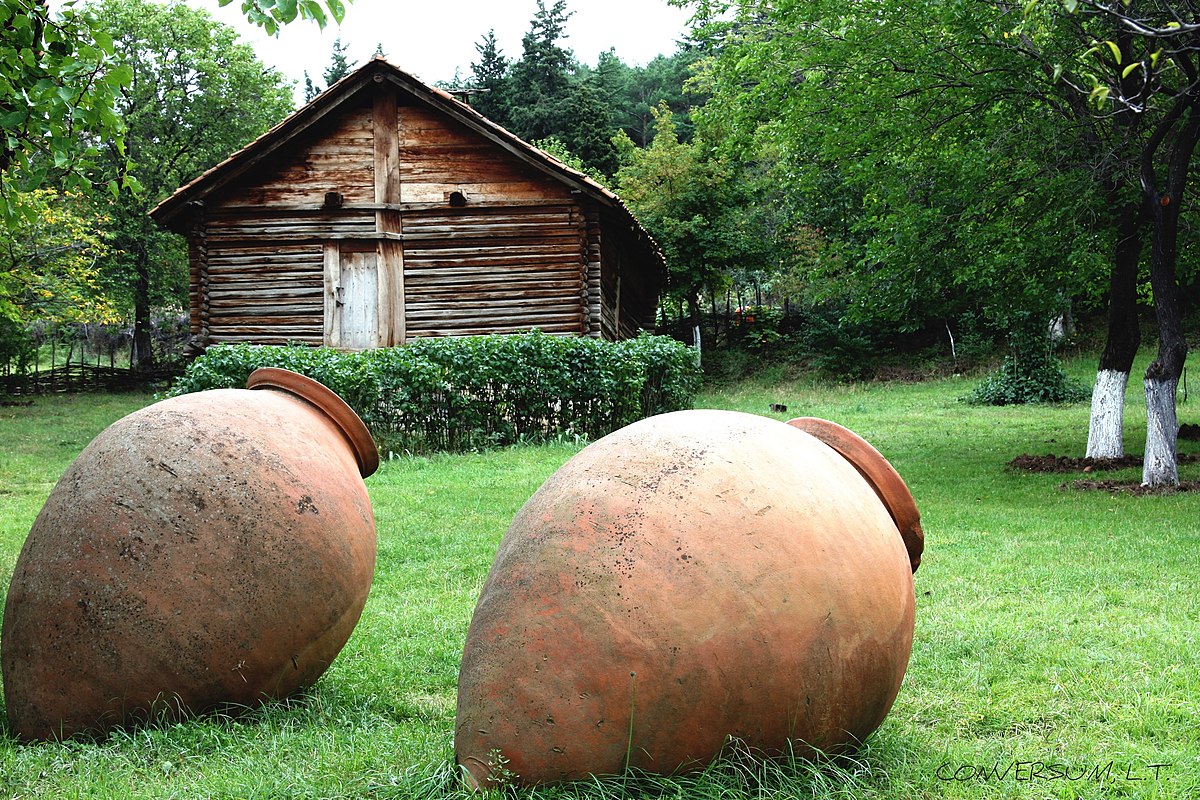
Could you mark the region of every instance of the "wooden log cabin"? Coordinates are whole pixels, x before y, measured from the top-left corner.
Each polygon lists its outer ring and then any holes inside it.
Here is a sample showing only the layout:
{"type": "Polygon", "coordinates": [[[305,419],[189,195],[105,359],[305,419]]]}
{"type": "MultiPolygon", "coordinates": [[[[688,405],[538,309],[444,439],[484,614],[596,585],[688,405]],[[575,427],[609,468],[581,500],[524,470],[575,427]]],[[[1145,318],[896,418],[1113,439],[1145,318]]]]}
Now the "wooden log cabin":
{"type": "Polygon", "coordinates": [[[660,250],[613,193],[510,133],[445,92],[427,86],[378,57],[334,85],[283,122],[158,205],[151,213],[156,222],[188,237],[190,267],[190,321],[193,345],[201,350],[214,343],[300,343],[352,350],[401,345],[415,337],[517,332],[537,328],[545,332],[622,339],[651,328],[666,269],[660,250]]]}

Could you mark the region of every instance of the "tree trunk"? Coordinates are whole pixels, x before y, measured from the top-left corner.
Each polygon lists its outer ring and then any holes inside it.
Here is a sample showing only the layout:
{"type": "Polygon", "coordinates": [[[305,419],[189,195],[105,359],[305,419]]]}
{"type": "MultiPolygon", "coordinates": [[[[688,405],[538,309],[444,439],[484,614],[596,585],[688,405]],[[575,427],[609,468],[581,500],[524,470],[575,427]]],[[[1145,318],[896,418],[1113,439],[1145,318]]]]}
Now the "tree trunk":
{"type": "Polygon", "coordinates": [[[1151,137],[1142,157],[1142,185],[1153,223],[1153,243],[1150,262],[1151,281],[1159,330],[1159,347],[1157,357],[1146,370],[1144,382],[1147,405],[1147,434],[1142,482],[1144,486],[1178,485],[1176,392],[1188,350],[1182,327],[1176,271],[1178,221],[1192,156],[1200,133],[1200,113],[1193,98],[1181,97],[1178,104],[1151,137]],[[1156,150],[1171,135],[1164,192],[1158,191],[1152,163],[1156,150]]]}
{"type": "Polygon", "coordinates": [[[1118,212],[1117,226],[1118,238],[1110,284],[1107,342],[1101,356],[1093,392],[1086,457],[1104,459],[1120,458],[1124,455],[1123,440],[1123,413],[1126,391],[1134,360],[1140,344],[1140,333],[1136,305],[1136,284],[1141,250],[1140,223],[1140,206],[1130,203],[1118,212]]]}
{"type": "Polygon", "coordinates": [[[150,279],[147,254],[143,248],[139,248],[137,253],[136,282],[135,286],[134,311],[135,320],[131,356],[131,365],[135,371],[149,371],[155,366],[151,340],[151,312],[149,291],[150,287],[150,279]]]}

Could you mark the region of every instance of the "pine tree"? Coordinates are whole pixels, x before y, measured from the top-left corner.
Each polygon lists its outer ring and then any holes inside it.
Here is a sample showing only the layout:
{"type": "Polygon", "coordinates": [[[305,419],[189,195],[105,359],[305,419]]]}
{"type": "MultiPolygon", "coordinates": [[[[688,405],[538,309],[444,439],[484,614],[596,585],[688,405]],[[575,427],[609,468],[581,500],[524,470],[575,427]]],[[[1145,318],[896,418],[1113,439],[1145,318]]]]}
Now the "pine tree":
{"type": "Polygon", "coordinates": [[[501,125],[509,126],[510,64],[498,47],[494,29],[491,29],[475,47],[479,55],[479,61],[471,64],[470,88],[480,91],[472,97],[471,103],[478,111],[501,125]]]}
{"type": "Polygon", "coordinates": [[[304,81],[305,83],[304,94],[305,104],[310,102],[322,91],[315,85],[307,71],[304,71],[304,81]]]}
{"type": "Polygon", "coordinates": [[[332,49],[330,64],[323,73],[327,87],[349,74],[357,62],[350,61],[345,55],[349,48],[349,44],[343,44],[340,35],[335,40],[332,49]]]}
{"type": "Polygon", "coordinates": [[[547,10],[544,0],[538,0],[538,9],[523,40],[523,56],[512,69],[512,108],[510,119],[516,133],[527,140],[542,138],[559,134],[568,115],[568,107],[571,101],[570,80],[575,61],[572,52],[558,44],[565,36],[565,25],[572,12],[566,11],[566,0],[558,0],[547,10]]]}

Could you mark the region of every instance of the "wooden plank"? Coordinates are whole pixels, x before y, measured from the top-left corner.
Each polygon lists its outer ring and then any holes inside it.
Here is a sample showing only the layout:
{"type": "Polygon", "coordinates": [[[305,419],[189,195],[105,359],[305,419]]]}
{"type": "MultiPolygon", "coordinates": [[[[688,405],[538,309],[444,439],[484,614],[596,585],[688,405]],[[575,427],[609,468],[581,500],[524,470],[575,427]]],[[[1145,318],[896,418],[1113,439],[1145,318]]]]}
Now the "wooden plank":
{"type": "Polygon", "coordinates": [[[381,86],[375,93],[372,121],[373,133],[373,158],[375,202],[384,204],[401,202],[401,157],[398,140],[398,114],[395,90],[388,86],[381,86]]]}
{"type": "Polygon", "coordinates": [[[412,175],[403,174],[402,203],[447,203],[447,192],[455,190],[463,192],[470,203],[484,203],[517,200],[566,200],[570,198],[570,191],[563,185],[543,185],[520,181],[499,182],[495,181],[466,182],[454,181],[452,175],[442,176],[440,180],[434,180],[432,176],[417,177],[412,175]]]}
{"type": "Polygon", "coordinates": [[[478,313],[474,314],[460,313],[448,318],[443,311],[424,312],[416,313],[410,310],[408,316],[410,327],[419,327],[419,323],[440,319],[444,327],[448,328],[461,325],[494,325],[503,327],[516,325],[535,326],[541,324],[561,323],[578,325],[579,320],[578,309],[570,309],[555,313],[542,309],[526,313],[508,311],[502,314],[478,313]]]}
{"type": "Polygon", "coordinates": [[[280,329],[303,326],[314,331],[320,331],[323,324],[322,315],[299,315],[285,316],[257,315],[229,316],[219,318],[219,330],[228,332],[231,328],[248,325],[272,326],[276,329],[280,329]]]}
{"type": "Polygon", "coordinates": [[[407,311],[410,320],[435,317],[441,315],[446,316],[448,324],[452,324],[455,319],[464,318],[464,313],[473,309],[483,307],[491,314],[498,316],[510,314],[533,315],[547,310],[574,314],[577,319],[580,312],[578,304],[570,297],[535,297],[490,300],[485,304],[447,302],[445,299],[433,301],[423,298],[408,298],[407,311]]]}
{"type": "Polygon", "coordinates": [[[340,249],[337,243],[327,243],[324,247],[324,319],[325,323],[324,327],[323,342],[326,346],[335,347],[340,347],[340,308],[335,294],[341,278],[340,249]]]}
{"type": "Polygon", "coordinates": [[[407,339],[407,314],[406,310],[407,294],[404,248],[395,242],[381,242],[379,254],[380,271],[387,271],[389,277],[390,293],[387,300],[391,307],[390,327],[387,333],[387,342],[389,346],[403,345],[407,339]]]}
{"type": "Polygon", "coordinates": [[[502,240],[487,247],[475,246],[454,241],[447,242],[427,241],[406,249],[409,258],[418,260],[424,256],[445,258],[450,257],[458,258],[507,255],[534,256],[554,255],[569,256],[577,267],[582,262],[581,255],[572,240],[554,240],[525,243],[502,240]]]}
{"type": "Polygon", "coordinates": [[[214,321],[219,317],[226,317],[244,315],[283,317],[291,315],[315,315],[320,313],[321,307],[311,303],[272,304],[268,303],[223,300],[210,302],[210,321],[214,321]]]}
{"type": "MultiPolygon", "coordinates": [[[[444,199],[435,203],[403,203],[381,204],[370,202],[344,202],[341,210],[348,213],[385,210],[413,213],[443,212],[448,216],[456,213],[477,214],[516,211],[527,208],[537,209],[550,208],[571,208],[571,201],[513,200],[502,199],[488,204],[478,203],[462,209],[448,207],[444,199]]],[[[314,213],[315,208],[313,204],[299,203],[295,204],[279,203],[268,206],[231,202],[227,202],[218,207],[211,208],[210,212],[214,218],[227,217],[243,217],[252,218],[255,214],[264,215],[285,214],[306,215],[314,213]]]]}
{"type": "Polygon", "coordinates": [[[223,282],[210,289],[210,298],[215,301],[221,299],[241,299],[250,298],[256,300],[285,299],[293,300],[298,298],[313,297],[323,297],[324,286],[319,284],[304,287],[290,286],[286,288],[269,288],[270,284],[264,285],[223,282]]]}
{"type": "Polygon", "coordinates": [[[563,280],[547,284],[539,281],[511,282],[466,282],[427,284],[419,286],[408,285],[410,297],[432,297],[445,295],[465,298],[489,298],[520,297],[538,294],[560,296],[580,297],[578,282],[563,280]]]}
{"type": "MultiPolygon", "coordinates": [[[[224,247],[239,247],[250,248],[256,244],[283,245],[321,245],[329,241],[338,241],[371,243],[382,240],[400,241],[401,234],[381,233],[370,231],[360,233],[332,233],[323,235],[311,234],[280,235],[272,234],[269,238],[263,237],[248,238],[232,237],[220,239],[220,245],[224,247]]],[[[373,245],[363,247],[363,251],[373,249],[373,245]]]]}

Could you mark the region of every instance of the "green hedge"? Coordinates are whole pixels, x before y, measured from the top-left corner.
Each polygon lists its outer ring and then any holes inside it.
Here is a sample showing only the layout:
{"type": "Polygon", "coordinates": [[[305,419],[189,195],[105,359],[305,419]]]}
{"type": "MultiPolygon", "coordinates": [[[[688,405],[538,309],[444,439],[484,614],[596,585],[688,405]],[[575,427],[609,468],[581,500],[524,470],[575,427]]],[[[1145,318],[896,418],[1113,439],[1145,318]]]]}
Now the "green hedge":
{"type": "Polygon", "coordinates": [[[528,334],[416,339],[407,346],[354,353],[302,346],[217,345],[192,363],[166,396],[210,389],[243,387],[252,370],[265,366],[281,367],[310,376],[340,394],[365,421],[383,452],[461,451],[569,436],[596,438],[643,417],[691,407],[701,377],[693,349],[666,337],[645,335],[617,343],[579,337],[562,337],[533,332],[528,334]]]}

